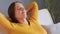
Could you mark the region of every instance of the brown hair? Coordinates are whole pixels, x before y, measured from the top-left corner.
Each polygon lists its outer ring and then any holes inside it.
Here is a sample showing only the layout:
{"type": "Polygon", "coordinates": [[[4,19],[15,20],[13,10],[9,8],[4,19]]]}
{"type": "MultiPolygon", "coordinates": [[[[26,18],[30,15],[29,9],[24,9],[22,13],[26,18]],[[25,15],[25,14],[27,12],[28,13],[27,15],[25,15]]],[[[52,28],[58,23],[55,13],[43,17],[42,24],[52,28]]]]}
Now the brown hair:
{"type": "Polygon", "coordinates": [[[12,3],[11,3],[8,9],[8,14],[11,19],[12,22],[18,23],[18,20],[14,17],[15,13],[15,3],[23,3],[18,1],[17,1],[12,3]]]}

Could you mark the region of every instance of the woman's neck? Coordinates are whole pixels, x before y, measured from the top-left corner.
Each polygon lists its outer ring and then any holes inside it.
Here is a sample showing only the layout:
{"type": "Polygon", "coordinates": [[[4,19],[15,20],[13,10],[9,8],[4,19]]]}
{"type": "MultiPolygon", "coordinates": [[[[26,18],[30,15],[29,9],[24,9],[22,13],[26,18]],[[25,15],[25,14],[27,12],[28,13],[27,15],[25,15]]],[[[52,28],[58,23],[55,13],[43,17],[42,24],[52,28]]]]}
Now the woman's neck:
{"type": "Polygon", "coordinates": [[[18,19],[18,22],[21,24],[25,23],[23,24],[28,24],[28,21],[25,19],[18,19]]]}

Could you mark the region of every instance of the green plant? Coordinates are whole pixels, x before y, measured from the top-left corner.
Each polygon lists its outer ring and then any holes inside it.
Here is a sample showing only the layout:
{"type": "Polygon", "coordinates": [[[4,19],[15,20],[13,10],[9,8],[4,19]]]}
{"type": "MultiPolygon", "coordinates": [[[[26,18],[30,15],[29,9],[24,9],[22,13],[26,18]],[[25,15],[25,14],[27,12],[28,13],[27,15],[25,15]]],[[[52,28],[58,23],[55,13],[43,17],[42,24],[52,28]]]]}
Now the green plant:
{"type": "Polygon", "coordinates": [[[54,22],[55,24],[55,20],[54,11],[56,4],[56,0],[45,0],[45,3],[51,15],[54,22]]]}

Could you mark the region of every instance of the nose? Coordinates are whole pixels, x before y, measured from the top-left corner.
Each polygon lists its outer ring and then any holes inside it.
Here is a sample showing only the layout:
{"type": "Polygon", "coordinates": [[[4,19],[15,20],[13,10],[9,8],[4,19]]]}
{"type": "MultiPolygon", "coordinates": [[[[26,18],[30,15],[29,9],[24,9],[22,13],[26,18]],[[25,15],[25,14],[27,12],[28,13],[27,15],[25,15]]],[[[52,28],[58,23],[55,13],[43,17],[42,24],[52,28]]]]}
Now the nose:
{"type": "Polygon", "coordinates": [[[22,12],[23,13],[27,12],[26,11],[25,8],[22,12]]]}

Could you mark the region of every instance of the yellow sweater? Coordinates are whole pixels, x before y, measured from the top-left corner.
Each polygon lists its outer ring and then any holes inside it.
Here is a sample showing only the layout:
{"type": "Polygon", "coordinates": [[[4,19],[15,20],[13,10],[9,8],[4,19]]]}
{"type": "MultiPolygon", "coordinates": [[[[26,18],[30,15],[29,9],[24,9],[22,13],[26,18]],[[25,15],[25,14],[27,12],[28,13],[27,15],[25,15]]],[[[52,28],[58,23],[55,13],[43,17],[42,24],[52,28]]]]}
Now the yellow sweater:
{"type": "Polygon", "coordinates": [[[29,18],[30,25],[24,24],[15,23],[11,23],[10,21],[6,19],[4,15],[1,13],[0,14],[0,28],[4,28],[8,33],[9,34],[47,34],[47,33],[44,28],[40,25],[38,23],[38,7],[36,2],[32,2],[34,3],[28,5],[28,9],[33,7],[32,11],[31,9],[31,14],[29,18]]]}

